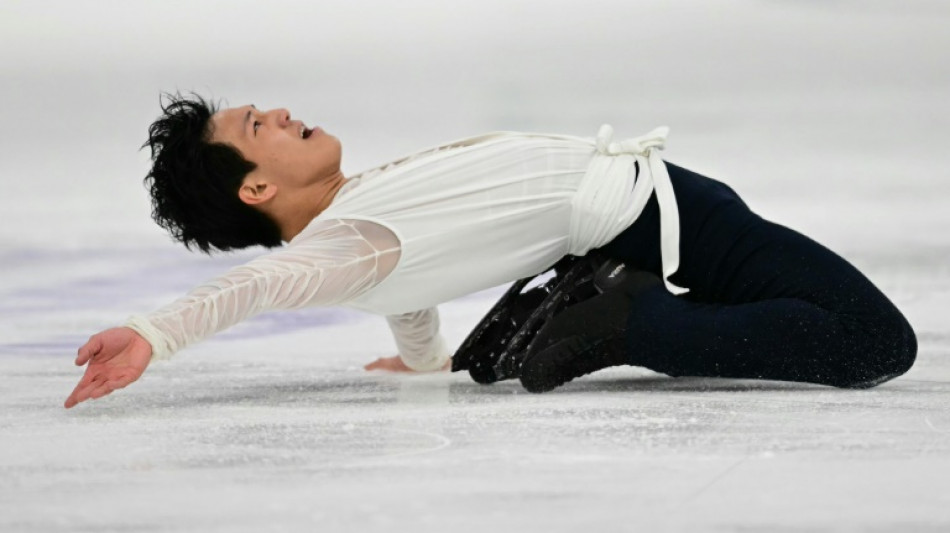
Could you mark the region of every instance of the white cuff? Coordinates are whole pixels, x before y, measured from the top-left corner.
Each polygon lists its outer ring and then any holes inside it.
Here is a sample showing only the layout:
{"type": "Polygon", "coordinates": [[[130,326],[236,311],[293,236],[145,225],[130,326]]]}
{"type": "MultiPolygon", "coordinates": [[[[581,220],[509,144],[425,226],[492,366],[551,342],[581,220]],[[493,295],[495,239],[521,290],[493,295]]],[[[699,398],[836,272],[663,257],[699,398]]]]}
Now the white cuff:
{"type": "Polygon", "coordinates": [[[436,335],[425,353],[420,355],[415,355],[410,359],[400,353],[400,357],[404,364],[413,370],[420,372],[435,371],[441,369],[451,357],[451,354],[442,335],[436,335]]]}
{"type": "Polygon", "coordinates": [[[152,346],[152,360],[166,360],[171,358],[173,352],[164,339],[164,335],[156,328],[144,317],[140,315],[132,315],[126,322],[124,326],[131,329],[143,337],[152,346]]]}

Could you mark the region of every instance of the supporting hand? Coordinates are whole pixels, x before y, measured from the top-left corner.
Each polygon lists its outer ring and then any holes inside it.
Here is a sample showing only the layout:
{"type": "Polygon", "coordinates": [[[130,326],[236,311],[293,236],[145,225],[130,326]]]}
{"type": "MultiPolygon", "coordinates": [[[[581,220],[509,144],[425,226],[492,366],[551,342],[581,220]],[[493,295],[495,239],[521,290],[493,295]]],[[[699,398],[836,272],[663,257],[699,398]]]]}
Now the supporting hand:
{"type": "MultiPolygon", "coordinates": [[[[375,361],[364,366],[364,369],[368,371],[376,370],[380,370],[392,372],[417,372],[406,365],[399,356],[392,356],[394,357],[379,358],[375,361]]],[[[451,359],[449,359],[443,366],[435,371],[445,371],[451,368],[451,359]]]]}
{"type": "Polygon", "coordinates": [[[75,363],[78,367],[88,363],[85,374],[65,402],[64,407],[70,408],[83,401],[102,397],[135,381],[143,374],[151,359],[152,349],[149,343],[136,332],[128,328],[112,328],[93,335],[79,350],[75,363]]]}

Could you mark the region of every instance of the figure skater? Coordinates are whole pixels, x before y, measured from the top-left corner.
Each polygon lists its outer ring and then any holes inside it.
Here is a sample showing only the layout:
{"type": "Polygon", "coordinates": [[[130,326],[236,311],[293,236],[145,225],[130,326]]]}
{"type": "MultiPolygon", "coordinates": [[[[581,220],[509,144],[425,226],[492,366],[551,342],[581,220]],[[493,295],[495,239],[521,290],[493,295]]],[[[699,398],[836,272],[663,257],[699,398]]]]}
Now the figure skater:
{"type": "Polygon", "coordinates": [[[895,306],[855,267],[809,238],[755,215],[729,186],[661,160],[667,129],[660,128],[640,137],[617,141],[607,125],[594,138],[507,132],[492,133],[443,144],[347,178],[340,172],[341,144],[333,135],[294,119],[286,109],[260,110],[251,105],[220,110],[199,96],[165,96],[160,117],[150,126],[148,142],[153,164],[146,177],[155,221],[186,246],[209,253],[259,245],[275,249],[195,288],[185,296],[149,314],[132,316],[125,325],[95,334],[79,349],[75,364],[88,367],[65,403],[66,408],[124,387],[138,379],[153,359],[165,359],[182,348],[263,311],[338,304],[387,316],[399,355],[379,359],[365,368],[395,371],[432,371],[449,368],[451,355],[440,333],[436,304],[544,271],[566,255],[582,256],[595,249],[636,269],[632,281],[568,308],[542,329],[524,361],[520,379],[529,391],[547,391],[579,376],[609,366],[634,364],[675,376],[712,376],[799,381],[843,387],[869,387],[906,372],[914,362],[917,346],[913,330],[895,306]]]}

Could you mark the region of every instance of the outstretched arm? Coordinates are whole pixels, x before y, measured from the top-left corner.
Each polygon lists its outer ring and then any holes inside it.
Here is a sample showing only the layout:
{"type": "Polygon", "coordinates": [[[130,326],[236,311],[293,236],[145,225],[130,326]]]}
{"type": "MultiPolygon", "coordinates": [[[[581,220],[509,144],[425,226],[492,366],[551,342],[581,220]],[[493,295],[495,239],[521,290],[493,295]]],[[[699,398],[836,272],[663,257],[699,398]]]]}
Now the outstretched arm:
{"type": "Polygon", "coordinates": [[[84,376],[65,404],[70,407],[83,400],[101,397],[136,380],[143,373],[151,358],[164,359],[185,346],[205,338],[262,311],[297,308],[312,305],[334,305],[346,302],[372,287],[387,276],[395,262],[386,259],[399,254],[398,241],[386,242],[379,239],[366,239],[357,223],[329,220],[309,227],[287,247],[256,259],[198,287],[182,298],[146,316],[132,318],[125,328],[110,329],[94,336],[80,349],[76,365],[90,364],[84,376]]]}
{"type": "Polygon", "coordinates": [[[99,398],[124,387],[137,380],[143,373],[151,360],[152,350],[148,342],[130,328],[113,328],[93,335],[79,350],[75,362],[76,366],[88,365],[82,378],[65,402],[64,407],[70,408],[85,400],[99,398]]]}

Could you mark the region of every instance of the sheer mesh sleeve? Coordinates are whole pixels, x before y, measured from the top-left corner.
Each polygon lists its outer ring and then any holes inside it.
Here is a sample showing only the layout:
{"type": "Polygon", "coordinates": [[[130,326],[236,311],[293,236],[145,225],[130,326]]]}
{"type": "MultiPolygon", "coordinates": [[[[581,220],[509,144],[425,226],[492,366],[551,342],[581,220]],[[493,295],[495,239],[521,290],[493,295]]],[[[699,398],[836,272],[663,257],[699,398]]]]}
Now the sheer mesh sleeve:
{"type": "Polygon", "coordinates": [[[390,315],[386,317],[394,335],[401,359],[409,368],[419,371],[430,371],[440,369],[448,360],[450,356],[443,338],[439,333],[439,316],[436,307],[398,315],[390,315]]]}
{"type": "Polygon", "coordinates": [[[253,315],[269,310],[297,308],[316,305],[337,305],[346,302],[378,284],[394,269],[400,255],[399,240],[387,229],[368,221],[327,220],[313,223],[285,247],[232,270],[194,289],[182,298],[146,316],[132,316],[126,325],[137,331],[152,345],[154,358],[167,358],[188,344],[204,339],[253,315]]]}

